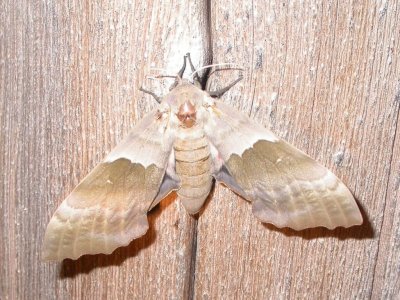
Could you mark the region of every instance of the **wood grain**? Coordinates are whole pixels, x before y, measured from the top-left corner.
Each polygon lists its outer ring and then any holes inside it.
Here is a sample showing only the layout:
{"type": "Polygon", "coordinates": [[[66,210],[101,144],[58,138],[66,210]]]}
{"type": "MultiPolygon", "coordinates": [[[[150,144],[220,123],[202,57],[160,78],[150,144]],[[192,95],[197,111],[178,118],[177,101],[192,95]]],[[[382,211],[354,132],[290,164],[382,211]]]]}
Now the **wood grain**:
{"type": "MultiPolygon", "coordinates": [[[[7,0],[0,2],[0,241],[0,299],[178,299],[355,298],[392,299],[399,296],[400,240],[400,135],[399,131],[400,81],[400,6],[394,1],[377,2],[285,1],[117,1],[14,2],[7,0]],[[190,51],[197,67],[212,63],[233,62],[245,68],[244,81],[223,96],[223,100],[248,114],[332,170],[349,186],[363,210],[365,221],[364,226],[331,231],[316,229],[302,231],[282,230],[260,223],[251,213],[251,205],[222,186],[217,186],[197,219],[187,215],[180,202],[172,197],[164,200],[150,215],[150,230],[147,235],[110,255],[85,256],[75,261],[67,260],[60,264],[40,262],[40,253],[45,227],[56,207],[72,189],[127,133],[132,125],[155,105],[154,100],[138,91],[141,84],[162,94],[167,90],[168,83],[146,80],[145,76],[159,72],[174,74],[179,68],[184,54],[190,51]]],[[[211,78],[212,87],[219,87],[236,78],[237,71],[214,72],[211,78]]]]}
{"type": "Polygon", "coordinates": [[[164,200],[162,205],[150,214],[150,230],[146,236],[109,256],[87,256],[75,261],[67,260],[60,264],[40,262],[41,246],[46,225],[56,208],[77,183],[99,162],[113,146],[125,136],[133,124],[155,105],[154,99],[138,91],[141,83],[161,93],[163,87],[144,78],[152,73],[151,67],[162,67],[175,74],[181,66],[184,54],[192,49],[192,56],[197,65],[207,64],[206,11],[202,2],[174,1],[166,5],[161,1],[121,1],[117,2],[99,1],[61,1],[23,2],[2,1],[0,12],[1,34],[1,156],[2,173],[1,200],[1,270],[2,274],[0,299],[88,299],[177,298],[186,298],[190,290],[190,270],[193,233],[195,222],[174,199],[164,200]]]}
{"type": "MultiPolygon", "coordinates": [[[[302,2],[256,1],[252,2],[212,3],[213,61],[238,63],[246,68],[245,80],[224,97],[225,100],[264,124],[271,127],[275,132],[331,169],[350,187],[364,210],[364,226],[331,231],[319,229],[301,231],[281,230],[259,223],[251,214],[250,205],[222,186],[217,186],[213,198],[199,219],[196,265],[195,298],[310,299],[343,298],[342,299],[393,298],[397,291],[399,277],[398,246],[400,236],[395,225],[399,223],[398,204],[398,194],[394,183],[398,177],[398,151],[394,153],[399,114],[399,81],[400,62],[397,54],[399,29],[397,21],[399,10],[393,2],[383,8],[370,4],[352,4],[341,2],[306,1],[302,2]]],[[[221,86],[236,76],[233,72],[218,72],[213,81],[215,85],[221,86]]]]}

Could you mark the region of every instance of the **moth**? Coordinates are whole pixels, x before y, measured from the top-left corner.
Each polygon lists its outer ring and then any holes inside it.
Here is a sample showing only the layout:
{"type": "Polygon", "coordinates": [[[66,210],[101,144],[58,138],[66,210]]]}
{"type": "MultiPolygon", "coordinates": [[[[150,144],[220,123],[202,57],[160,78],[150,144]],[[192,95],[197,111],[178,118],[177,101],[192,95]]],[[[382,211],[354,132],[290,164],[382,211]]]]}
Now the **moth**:
{"type": "Polygon", "coordinates": [[[363,220],[359,209],[350,191],[334,174],[302,152],[279,138],[275,134],[219,100],[217,98],[239,81],[241,77],[225,88],[212,92],[201,89],[200,79],[194,68],[188,53],[170,92],[161,99],[151,92],[143,90],[153,95],[159,103],[157,108],[142,119],[132,130],[125,140],[115,147],[107,157],[89,173],[60,205],[48,224],[43,244],[43,259],[48,260],[76,259],[85,254],[110,253],[119,247],[128,245],[131,241],[145,234],[148,229],[147,213],[174,190],[188,213],[194,214],[200,210],[210,191],[214,179],[252,203],[252,212],[261,222],[270,223],[280,228],[287,227],[297,230],[321,226],[331,229],[341,226],[346,227],[362,224],[363,220]],[[181,79],[186,67],[187,59],[194,73],[193,82],[181,79]]]}

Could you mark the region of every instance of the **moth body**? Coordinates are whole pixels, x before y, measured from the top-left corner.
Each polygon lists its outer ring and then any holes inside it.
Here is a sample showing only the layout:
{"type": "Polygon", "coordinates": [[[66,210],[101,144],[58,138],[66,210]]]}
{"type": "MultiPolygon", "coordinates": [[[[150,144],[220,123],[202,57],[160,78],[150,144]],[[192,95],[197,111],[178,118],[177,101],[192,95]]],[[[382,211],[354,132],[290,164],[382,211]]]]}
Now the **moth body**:
{"type": "Polygon", "coordinates": [[[175,140],[173,146],[175,161],[175,165],[173,177],[176,176],[179,180],[177,191],[180,200],[187,211],[192,214],[197,213],[204,203],[212,187],[212,159],[210,149],[209,141],[204,131],[204,125],[203,121],[207,103],[207,95],[201,90],[188,82],[184,82],[177,86],[172,92],[165,97],[164,101],[168,106],[168,129],[175,132],[175,140]]]}
{"type": "MultiPolygon", "coordinates": [[[[202,206],[208,195],[212,186],[211,165],[211,161],[210,148],[207,139],[203,133],[200,137],[181,139],[177,138],[173,146],[175,154],[175,171],[180,180],[180,187],[177,191],[179,198],[187,211],[192,214],[198,212],[202,206]]],[[[183,130],[202,130],[199,128],[189,128],[187,129],[180,129],[183,130]]]]}

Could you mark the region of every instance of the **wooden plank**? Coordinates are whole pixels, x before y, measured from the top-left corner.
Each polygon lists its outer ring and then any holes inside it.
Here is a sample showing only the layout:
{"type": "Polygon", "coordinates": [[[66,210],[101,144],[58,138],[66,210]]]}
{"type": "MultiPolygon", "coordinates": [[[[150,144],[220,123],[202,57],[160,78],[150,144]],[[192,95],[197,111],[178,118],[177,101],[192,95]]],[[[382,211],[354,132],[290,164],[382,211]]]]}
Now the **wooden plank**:
{"type": "Polygon", "coordinates": [[[144,237],[109,256],[87,256],[75,261],[67,260],[60,264],[40,262],[41,245],[46,225],[57,206],[72,189],[104,156],[113,146],[125,136],[131,126],[156,104],[154,100],[137,90],[143,82],[150,88],[159,89],[168,86],[146,81],[144,76],[151,73],[150,67],[162,67],[175,74],[180,67],[185,53],[190,51],[197,65],[207,64],[208,39],[203,25],[208,21],[202,1],[173,1],[166,4],[161,1],[72,1],[30,1],[26,2],[2,1],[0,5],[0,55],[1,135],[0,140],[1,184],[0,221],[1,227],[0,266],[2,273],[0,299],[77,299],[186,298],[190,290],[189,282],[194,220],[186,214],[178,202],[168,199],[150,215],[150,232],[144,237]]]}
{"type": "MultiPolygon", "coordinates": [[[[211,10],[213,45],[213,62],[235,62],[246,68],[244,81],[224,96],[224,100],[264,124],[269,125],[275,132],[331,169],[349,186],[363,208],[365,219],[364,226],[334,230],[314,229],[297,232],[261,224],[251,214],[250,205],[222,186],[217,186],[213,196],[198,221],[195,298],[210,299],[231,299],[235,298],[266,299],[304,298],[309,299],[341,298],[348,299],[371,297],[378,253],[382,260],[389,259],[383,268],[377,268],[389,281],[384,284],[375,280],[376,295],[391,296],[398,282],[398,256],[394,247],[398,244],[398,229],[399,215],[392,212],[382,224],[385,207],[397,207],[398,197],[393,188],[398,164],[392,161],[399,155],[393,153],[394,139],[398,123],[399,107],[397,94],[400,62],[394,52],[399,46],[399,5],[390,1],[384,4],[314,1],[250,1],[212,2],[211,10]],[[393,228],[388,232],[396,234],[384,242],[385,247],[379,247],[381,234],[392,222],[393,228]],[[391,189],[387,197],[387,186],[391,168],[392,172],[391,189]]],[[[214,85],[222,86],[236,75],[231,72],[225,72],[214,78],[214,85]]]]}
{"type": "MultiPolygon", "coordinates": [[[[78,1],[27,3],[1,1],[0,6],[0,166],[0,241],[0,270],[6,280],[0,280],[0,299],[191,298],[369,298],[396,298],[399,288],[399,154],[399,60],[396,50],[400,48],[399,4],[392,2],[376,3],[249,1],[239,3],[213,2],[181,2],[131,1],[84,3],[78,1]],[[260,223],[251,214],[250,205],[223,187],[218,185],[199,218],[199,227],[173,197],[167,199],[150,214],[150,230],[147,235],[110,255],[86,256],[76,261],[68,260],[61,264],[43,263],[39,259],[45,226],[57,205],[112,147],[126,135],[131,125],[156,104],[151,98],[138,92],[140,84],[157,91],[167,91],[167,84],[144,80],[151,67],[160,67],[173,74],[180,67],[183,55],[189,50],[197,66],[210,63],[212,53],[214,62],[234,62],[246,68],[244,81],[225,95],[224,100],[244,111],[330,168],[350,187],[362,206],[367,220],[362,227],[332,231],[317,229],[303,231],[281,230],[260,223]],[[213,36],[211,52],[209,36],[213,36]]],[[[224,72],[213,77],[213,86],[221,86],[235,77],[236,73],[224,72]]]]}
{"type": "MultiPolygon", "coordinates": [[[[386,203],[384,211],[382,228],[379,243],[379,253],[376,265],[375,275],[373,285],[372,299],[400,299],[400,200],[400,132],[399,127],[397,127],[395,141],[393,145],[394,151],[391,160],[390,176],[389,181],[386,198],[386,203]]],[[[398,86],[397,96],[393,99],[393,105],[400,106],[400,86],[398,86]]],[[[396,124],[399,126],[400,122],[400,115],[396,124]]]]}

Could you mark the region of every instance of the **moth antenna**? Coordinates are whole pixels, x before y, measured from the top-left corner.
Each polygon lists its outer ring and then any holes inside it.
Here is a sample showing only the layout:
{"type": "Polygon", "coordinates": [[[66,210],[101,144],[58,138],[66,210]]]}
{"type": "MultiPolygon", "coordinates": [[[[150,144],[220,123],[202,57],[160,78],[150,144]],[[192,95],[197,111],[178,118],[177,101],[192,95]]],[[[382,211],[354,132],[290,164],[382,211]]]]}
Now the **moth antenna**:
{"type": "Polygon", "coordinates": [[[231,63],[219,63],[217,64],[213,64],[204,66],[196,70],[190,74],[189,79],[189,80],[193,81],[193,76],[199,72],[200,71],[209,68],[221,66],[231,66],[233,68],[243,71],[243,69],[238,67],[231,63]]]}
{"type": "Polygon", "coordinates": [[[185,55],[184,58],[183,66],[181,68],[178,73],[178,76],[182,79],[184,72],[186,68],[186,63],[187,55],[185,55]]]}
{"type": "MultiPolygon", "coordinates": [[[[191,67],[193,71],[194,69],[193,65],[190,59],[190,54],[186,54],[184,57],[184,60],[183,65],[177,74],[178,75],[164,75],[148,76],[146,77],[153,80],[161,78],[173,78],[176,80],[175,81],[170,88],[170,90],[171,90],[177,86],[177,85],[182,84],[182,79],[184,72],[186,68],[186,60],[188,57],[191,67]]],[[[168,73],[169,72],[165,69],[161,68],[157,68],[151,67],[150,70],[160,71],[168,73]]]]}
{"type": "Polygon", "coordinates": [[[176,79],[179,75],[157,75],[156,78],[172,78],[176,79]]]}
{"type": "Polygon", "coordinates": [[[153,67],[148,68],[150,69],[150,71],[154,70],[155,71],[161,71],[167,73],[169,73],[169,71],[163,68],[153,67]]]}
{"type": "Polygon", "coordinates": [[[182,83],[182,78],[179,77],[179,75],[158,75],[154,76],[146,76],[147,79],[154,80],[159,80],[161,78],[171,78],[175,79],[175,81],[174,85],[170,90],[177,85],[182,83]]]}
{"type": "Polygon", "coordinates": [[[176,78],[176,75],[168,75],[169,72],[165,69],[161,68],[152,67],[151,66],[150,71],[158,71],[166,73],[166,75],[160,74],[161,75],[157,75],[151,76],[153,75],[147,76],[145,76],[149,79],[155,80],[156,79],[168,77],[166,78],[176,78]]]}
{"type": "Polygon", "coordinates": [[[188,61],[191,68],[192,73],[194,76],[192,81],[197,87],[202,88],[201,80],[197,72],[195,74],[196,70],[192,62],[190,54],[191,53],[187,53],[186,56],[188,61]]]}
{"type": "Polygon", "coordinates": [[[187,55],[185,55],[183,65],[179,71],[175,79],[175,82],[171,85],[170,90],[174,89],[176,86],[182,83],[182,79],[184,72],[186,68],[186,63],[187,55]]]}
{"type": "Polygon", "coordinates": [[[190,53],[187,53],[186,56],[188,61],[191,68],[191,71],[193,72],[197,71],[196,70],[192,62],[191,58],[190,53]]]}

